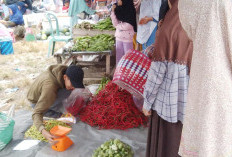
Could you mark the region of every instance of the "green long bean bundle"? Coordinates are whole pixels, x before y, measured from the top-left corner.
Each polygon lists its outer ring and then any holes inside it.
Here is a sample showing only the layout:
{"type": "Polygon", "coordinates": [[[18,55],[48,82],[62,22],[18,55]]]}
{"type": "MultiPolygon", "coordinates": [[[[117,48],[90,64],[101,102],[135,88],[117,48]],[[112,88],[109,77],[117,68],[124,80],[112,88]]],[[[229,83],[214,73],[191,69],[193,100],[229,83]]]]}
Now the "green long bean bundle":
{"type": "Polygon", "coordinates": [[[72,51],[101,51],[112,50],[114,46],[115,43],[114,36],[105,34],[102,34],[91,37],[89,36],[82,37],[78,37],[74,40],[75,44],[72,49],[72,51]]]}
{"type": "Polygon", "coordinates": [[[103,20],[98,22],[97,24],[93,25],[94,30],[95,29],[106,30],[115,30],[115,28],[112,23],[111,19],[109,17],[103,20]]]}
{"type": "Polygon", "coordinates": [[[100,21],[96,24],[92,24],[89,22],[83,22],[79,24],[75,25],[75,28],[84,29],[89,29],[87,30],[91,29],[104,30],[115,30],[115,28],[112,23],[111,19],[109,17],[105,19],[100,21]]]}

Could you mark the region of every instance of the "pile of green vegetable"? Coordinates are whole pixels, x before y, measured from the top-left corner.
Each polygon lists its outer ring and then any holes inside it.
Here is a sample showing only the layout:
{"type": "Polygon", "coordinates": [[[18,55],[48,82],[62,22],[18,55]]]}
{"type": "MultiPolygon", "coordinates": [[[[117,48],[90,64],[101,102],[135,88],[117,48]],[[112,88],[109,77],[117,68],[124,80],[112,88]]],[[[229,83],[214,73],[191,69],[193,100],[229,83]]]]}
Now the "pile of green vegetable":
{"type": "Polygon", "coordinates": [[[96,96],[99,92],[100,91],[105,88],[106,84],[110,81],[110,79],[106,77],[103,77],[101,81],[101,83],[96,91],[95,95],[96,93],[96,96]]]}
{"type": "Polygon", "coordinates": [[[81,24],[77,24],[75,27],[75,28],[84,29],[94,29],[94,24],[92,24],[88,22],[82,22],[81,24]]]}
{"type": "Polygon", "coordinates": [[[95,24],[93,28],[95,29],[104,30],[115,30],[115,28],[112,23],[111,19],[109,17],[101,21],[99,21],[96,25],[95,24]]]}
{"type": "MultiPolygon", "coordinates": [[[[40,140],[46,142],[48,142],[48,140],[44,138],[44,136],[39,132],[37,128],[34,125],[29,128],[31,129],[29,129],[25,132],[25,136],[26,138],[30,138],[40,140]]],[[[58,125],[66,127],[69,127],[70,129],[70,126],[63,122],[55,120],[49,120],[44,122],[45,128],[45,130],[50,131],[54,126],[58,125]]]]}
{"type": "MultiPolygon", "coordinates": [[[[41,30],[40,33],[37,34],[36,37],[37,40],[47,40],[50,35],[52,35],[52,31],[49,29],[45,29],[47,30],[41,30]]],[[[61,36],[70,36],[70,31],[68,27],[63,27],[65,28],[61,28],[59,33],[60,33],[61,36]]],[[[54,36],[56,34],[56,30],[53,30],[54,36]]]]}
{"type": "Polygon", "coordinates": [[[111,19],[109,17],[105,19],[100,21],[96,24],[92,24],[88,22],[82,22],[81,24],[77,24],[75,27],[75,28],[84,29],[91,29],[106,30],[115,30],[115,28],[112,23],[111,19]]]}
{"type": "Polygon", "coordinates": [[[122,142],[118,139],[110,139],[112,140],[107,141],[94,151],[93,155],[91,156],[94,157],[133,157],[133,153],[134,154],[130,146],[129,145],[122,142]]]}
{"type": "Polygon", "coordinates": [[[114,36],[106,34],[101,34],[99,35],[98,35],[91,37],[90,36],[78,37],[74,40],[75,45],[73,46],[72,51],[101,51],[112,50],[114,46],[115,43],[114,36]]]}

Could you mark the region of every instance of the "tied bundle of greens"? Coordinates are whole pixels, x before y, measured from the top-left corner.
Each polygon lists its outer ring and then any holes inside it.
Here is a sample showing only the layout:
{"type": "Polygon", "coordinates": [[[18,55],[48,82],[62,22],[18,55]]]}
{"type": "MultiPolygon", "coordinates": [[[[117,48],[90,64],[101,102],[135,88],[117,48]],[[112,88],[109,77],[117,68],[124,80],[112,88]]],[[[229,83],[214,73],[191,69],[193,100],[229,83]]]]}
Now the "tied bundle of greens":
{"type": "Polygon", "coordinates": [[[134,154],[130,146],[129,145],[124,143],[118,139],[112,139],[108,141],[107,141],[94,151],[93,155],[91,156],[94,157],[133,157],[133,153],[134,154]]]}
{"type": "MultiPolygon", "coordinates": [[[[43,134],[39,132],[37,128],[34,125],[29,128],[31,129],[29,129],[25,132],[25,136],[26,138],[30,138],[40,140],[46,142],[48,142],[48,140],[43,137],[45,136],[41,135],[43,134]]],[[[66,127],[69,127],[70,129],[70,126],[63,122],[55,120],[49,120],[44,122],[45,128],[45,130],[50,131],[54,126],[58,125],[66,127]]]]}
{"type": "Polygon", "coordinates": [[[102,35],[97,35],[92,37],[88,36],[82,37],[78,37],[74,40],[75,44],[72,49],[72,51],[101,51],[112,50],[114,46],[115,43],[114,36],[105,34],[100,34],[102,35]]]}

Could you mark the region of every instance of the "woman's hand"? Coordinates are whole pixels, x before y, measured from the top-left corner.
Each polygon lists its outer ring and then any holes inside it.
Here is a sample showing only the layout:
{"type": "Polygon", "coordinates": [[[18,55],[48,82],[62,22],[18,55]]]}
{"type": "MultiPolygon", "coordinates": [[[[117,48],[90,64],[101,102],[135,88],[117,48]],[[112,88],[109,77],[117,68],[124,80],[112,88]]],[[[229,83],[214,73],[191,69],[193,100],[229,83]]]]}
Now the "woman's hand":
{"type": "Polygon", "coordinates": [[[51,134],[49,133],[51,132],[49,132],[44,129],[42,131],[42,135],[48,140],[51,145],[55,145],[58,141],[54,140],[55,138],[59,138],[58,137],[51,134]]]}
{"type": "Polygon", "coordinates": [[[142,110],[145,116],[151,116],[151,110],[149,111],[147,111],[144,107],[142,110]]]}
{"type": "Polygon", "coordinates": [[[112,11],[115,11],[116,5],[114,5],[116,4],[112,5],[112,11]]]}
{"type": "Polygon", "coordinates": [[[146,16],[140,20],[139,23],[141,25],[147,24],[149,21],[153,21],[153,18],[152,17],[148,17],[146,16]]]}
{"type": "Polygon", "coordinates": [[[135,48],[135,50],[138,50],[139,52],[140,44],[138,43],[136,43],[135,48]]]}
{"type": "Polygon", "coordinates": [[[103,14],[100,12],[96,12],[95,14],[99,16],[99,17],[103,14]]]}
{"type": "Polygon", "coordinates": [[[158,24],[158,28],[160,28],[163,22],[163,20],[164,19],[160,20],[158,24]]]}

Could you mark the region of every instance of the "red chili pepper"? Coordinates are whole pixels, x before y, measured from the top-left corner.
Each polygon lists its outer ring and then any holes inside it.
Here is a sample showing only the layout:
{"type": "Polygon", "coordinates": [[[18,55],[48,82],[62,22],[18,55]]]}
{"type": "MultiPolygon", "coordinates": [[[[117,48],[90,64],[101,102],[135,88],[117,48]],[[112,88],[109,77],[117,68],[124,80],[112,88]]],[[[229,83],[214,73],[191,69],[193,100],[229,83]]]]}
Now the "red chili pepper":
{"type": "Polygon", "coordinates": [[[92,100],[87,106],[80,111],[79,116],[82,121],[88,123],[89,125],[98,127],[100,129],[119,129],[124,130],[135,127],[143,126],[147,127],[148,118],[143,115],[136,107],[133,101],[131,94],[125,90],[119,90],[119,87],[115,84],[111,82],[109,82],[105,87],[105,89],[101,90],[92,100]]]}

